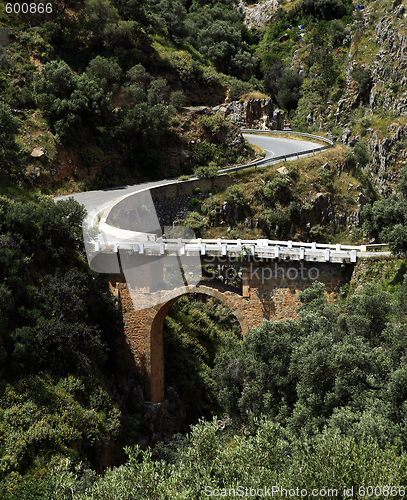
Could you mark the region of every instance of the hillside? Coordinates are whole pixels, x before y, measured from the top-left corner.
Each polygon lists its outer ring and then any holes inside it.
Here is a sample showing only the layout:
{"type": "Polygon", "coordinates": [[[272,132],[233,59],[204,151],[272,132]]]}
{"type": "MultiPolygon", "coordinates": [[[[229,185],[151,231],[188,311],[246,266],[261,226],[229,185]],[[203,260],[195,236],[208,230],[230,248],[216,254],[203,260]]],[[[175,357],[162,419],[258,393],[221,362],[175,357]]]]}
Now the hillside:
{"type": "Polygon", "coordinates": [[[252,484],[257,490],[276,484],[308,489],[338,488],[338,498],[367,496],[362,485],[381,485],[377,497],[390,497],[403,498],[406,478],[406,361],[407,145],[407,5],[401,0],[366,1],[362,11],[349,0],[271,0],[256,3],[208,0],[61,0],[26,14],[20,4],[0,4],[0,385],[0,500],[166,499],[226,496],[226,490],[252,484]],[[194,192],[197,198],[177,200],[185,224],[204,237],[295,239],[337,243],[386,242],[395,256],[356,265],[351,283],[341,289],[337,303],[328,303],[324,287],[317,283],[300,294],[296,318],[264,323],[242,339],[235,315],[223,304],[196,294],[177,300],[165,319],[165,401],[152,405],[142,377],[128,367],[134,362],[124,334],[122,302],[113,296],[104,277],[91,271],[87,263],[82,234],[83,207],[72,201],[54,203],[54,195],[193,174],[210,178],[220,168],[250,160],[260,154],[245,142],[240,127],[279,128],[285,118],[296,131],[332,137],[335,147],[311,157],[233,174],[227,190],[209,193],[194,192]]]}
{"type": "MultiPolygon", "coordinates": [[[[220,9],[216,4],[143,2],[132,13],[121,4],[98,2],[57,4],[49,16],[8,14],[5,6],[1,6],[0,21],[3,26],[16,28],[8,34],[12,42],[3,51],[1,76],[2,98],[12,111],[4,110],[9,154],[3,155],[3,163],[14,162],[13,167],[3,168],[3,193],[17,184],[27,190],[40,190],[46,194],[72,192],[152,179],[190,174],[198,166],[220,167],[245,161],[255,155],[244,142],[233,122],[250,127],[261,126],[269,113],[269,126],[278,127],[283,118],[289,119],[296,130],[327,134],[346,147],[331,167],[348,186],[348,204],[332,208],[336,219],[328,230],[331,238],[345,238],[351,226],[360,224],[360,211],[363,204],[394,192],[401,166],[406,159],[406,84],[404,76],[405,8],[401,2],[376,1],[356,11],[349,0],[322,0],[316,3],[306,1],[258,4],[255,8],[235,8],[231,2],[220,9]],[[233,121],[203,125],[206,118],[213,116],[212,106],[217,112],[231,108],[233,121]],[[259,109],[261,98],[271,98],[271,107],[259,109]],[[253,109],[235,112],[242,102],[253,109]]],[[[316,193],[293,186],[298,209],[313,202],[319,192],[335,198],[324,180],[316,193]]],[[[307,237],[307,227],[292,229],[290,237],[307,237]]],[[[323,227],[326,221],[314,217],[313,225],[323,227]]]]}

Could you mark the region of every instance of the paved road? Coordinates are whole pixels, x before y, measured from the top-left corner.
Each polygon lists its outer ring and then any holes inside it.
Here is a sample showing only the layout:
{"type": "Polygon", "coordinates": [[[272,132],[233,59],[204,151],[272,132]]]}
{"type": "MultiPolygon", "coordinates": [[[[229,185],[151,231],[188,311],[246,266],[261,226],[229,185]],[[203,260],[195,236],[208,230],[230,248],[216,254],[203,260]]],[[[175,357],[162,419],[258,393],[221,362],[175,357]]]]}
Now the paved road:
{"type": "MultiPolygon", "coordinates": [[[[116,199],[144,188],[151,188],[159,185],[163,185],[172,183],[174,179],[168,179],[164,180],[148,182],[139,184],[86,192],[62,196],[55,199],[56,201],[72,197],[77,201],[85,206],[88,212],[88,217],[95,217],[100,211],[105,209],[116,199]]],[[[260,135],[248,134],[243,134],[251,144],[258,146],[264,150],[267,158],[298,152],[311,150],[322,146],[319,144],[308,141],[301,141],[283,138],[260,135]]]]}
{"type": "Polygon", "coordinates": [[[263,149],[266,154],[265,158],[271,158],[293,153],[311,151],[316,148],[320,148],[322,145],[314,142],[296,140],[284,138],[265,136],[267,135],[242,134],[250,143],[263,149]]]}

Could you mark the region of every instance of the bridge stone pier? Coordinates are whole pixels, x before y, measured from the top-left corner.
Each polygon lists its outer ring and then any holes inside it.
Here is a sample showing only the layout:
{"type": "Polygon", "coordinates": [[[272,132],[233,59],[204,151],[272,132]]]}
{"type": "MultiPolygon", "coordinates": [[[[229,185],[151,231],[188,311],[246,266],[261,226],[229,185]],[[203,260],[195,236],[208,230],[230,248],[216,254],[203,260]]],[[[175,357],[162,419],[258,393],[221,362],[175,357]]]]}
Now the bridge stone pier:
{"type": "MultiPolygon", "coordinates": [[[[143,282],[126,279],[123,273],[109,274],[110,288],[120,300],[123,317],[125,338],[136,365],[147,381],[147,390],[153,402],[160,402],[164,396],[164,362],[163,331],[165,318],[170,308],[184,294],[200,294],[213,297],[228,306],[240,324],[244,339],[249,330],[260,325],[263,320],[277,321],[296,317],[296,309],[299,305],[298,296],[300,292],[311,286],[316,280],[325,284],[329,299],[334,301],[341,286],[350,280],[354,263],[313,262],[275,259],[252,259],[248,256],[230,267],[226,275],[235,274],[232,286],[224,279],[205,277],[194,286],[181,286],[167,290],[161,288],[156,292],[154,287],[161,267],[155,262],[155,275],[143,282]]],[[[208,262],[213,266],[225,265],[225,261],[221,257],[208,262]]]]}

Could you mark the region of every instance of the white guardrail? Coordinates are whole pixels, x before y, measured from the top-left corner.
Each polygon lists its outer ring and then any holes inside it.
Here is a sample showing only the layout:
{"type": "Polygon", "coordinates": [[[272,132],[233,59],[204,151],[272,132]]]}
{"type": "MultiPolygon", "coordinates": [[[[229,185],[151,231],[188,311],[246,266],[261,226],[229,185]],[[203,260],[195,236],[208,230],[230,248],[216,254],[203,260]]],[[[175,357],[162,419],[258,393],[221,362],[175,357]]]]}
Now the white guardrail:
{"type": "MultiPolygon", "coordinates": [[[[93,244],[96,252],[117,252],[121,250],[131,251],[140,255],[160,256],[194,256],[225,257],[233,259],[241,259],[253,257],[261,259],[276,259],[342,263],[348,262],[355,263],[358,257],[367,258],[392,255],[390,252],[371,252],[369,245],[356,246],[336,244],[337,245],[286,241],[280,241],[264,239],[252,240],[196,239],[189,240],[178,239],[155,238],[155,241],[142,241],[137,242],[127,241],[108,243],[97,241],[93,244]]],[[[379,245],[371,245],[376,248],[379,245]]]]}

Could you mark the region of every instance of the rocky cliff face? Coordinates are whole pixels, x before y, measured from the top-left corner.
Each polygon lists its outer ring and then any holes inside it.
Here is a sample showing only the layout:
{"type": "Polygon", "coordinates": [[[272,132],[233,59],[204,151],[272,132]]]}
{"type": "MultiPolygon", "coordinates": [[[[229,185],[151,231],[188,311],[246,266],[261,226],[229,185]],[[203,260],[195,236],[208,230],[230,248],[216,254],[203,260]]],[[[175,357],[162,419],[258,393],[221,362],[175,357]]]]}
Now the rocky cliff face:
{"type": "Polygon", "coordinates": [[[253,99],[251,100],[242,102],[238,101],[234,101],[230,103],[217,106],[211,109],[227,119],[235,122],[238,126],[246,128],[254,128],[263,130],[272,129],[281,129],[281,115],[280,110],[275,109],[271,99],[253,99]]]}
{"type": "Polygon", "coordinates": [[[238,9],[241,9],[245,15],[244,23],[249,29],[253,28],[257,28],[265,26],[271,19],[274,13],[278,7],[278,0],[267,0],[263,2],[260,2],[255,5],[245,5],[242,0],[238,6],[238,9]]]}
{"type": "Polygon", "coordinates": [[[347,85],[346,95],[338,102],[335,117],[336,124],[344,126],[341,139],[342,143],[351,147],[361,140],[366,142],[371,161],[365,170],[371,174],[373,183],[382,195],[390,195],[397,180],[397,163],[407,160],[407,90],[407,11],[403,4],[392,9],[388,9],[376,24],[374,23],[375,6],[369,6],[365,11],[363,21],[362,34],[366,34],[375,25],[373,39],[375,44],[374,58],[360,64],[361,58],[360,53],[368,48],[356,36],[350,48],[346,73],[347,85]],[[379,114],[387,113],[394,121],[384,129],[368,125],[362,137],[352,132],[352,112],[360,106],[365,107],[365,121],[375,123],[379,114]],[[368,71],[370,75],[368,95],[363,96],[358,90],[357,82],[352,81],[352,71],[357,68],[368,71]]]}

